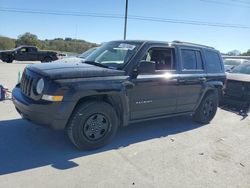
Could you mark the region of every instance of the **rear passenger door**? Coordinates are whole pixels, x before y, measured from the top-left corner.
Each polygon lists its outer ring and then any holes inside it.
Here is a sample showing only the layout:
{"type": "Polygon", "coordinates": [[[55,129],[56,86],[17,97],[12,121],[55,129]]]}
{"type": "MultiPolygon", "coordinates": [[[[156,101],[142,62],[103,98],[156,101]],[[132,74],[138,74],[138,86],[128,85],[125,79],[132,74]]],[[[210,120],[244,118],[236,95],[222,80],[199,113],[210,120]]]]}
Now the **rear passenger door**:
{"type": "Polygon", "coordinates": [[[31,47],[33,48],[28,48],[28,53],[27,51],[26,59],[24,60],[31,61],[37,61],[38,60],[38,56],[37,58],[38,54],[36,48],[35,48],[31,47]]]}
{"type": "Polygon", "coordinates": [[[177,108],[177,113],[193,111],[200,97],[201,97],[203,84],[206,82],[206,73],[204,63],[204,55],[202,49],[198,48],[194,48],[183,47],[179,48],[180,66],[180,73],[178,81],[179,85],[178,91],[177,108]]]}

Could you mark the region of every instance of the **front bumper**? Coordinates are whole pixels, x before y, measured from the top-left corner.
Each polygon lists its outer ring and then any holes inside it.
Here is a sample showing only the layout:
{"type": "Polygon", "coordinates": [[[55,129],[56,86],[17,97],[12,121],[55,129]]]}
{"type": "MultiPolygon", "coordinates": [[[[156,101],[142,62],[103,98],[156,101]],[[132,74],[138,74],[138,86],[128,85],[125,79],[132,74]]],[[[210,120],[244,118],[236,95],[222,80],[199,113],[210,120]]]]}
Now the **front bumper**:
{"type": "Polygon", "coordinates": [[[65,128],[68,121],[73,110],[75,106],[75,102],[52,102],[48,101],[40,100],[37,101],[27,97],[22,93],[19,87],[17,87],[13,89],[12,94],[13,102],[16,108],[19,113],[23,118],[32,122],[36,124],[43,125],[52,128],[52,129],[61,130],[65,128]]]}
{"type": "Polygon", "coordinates": [[[249,108],[250,104],[250,96],[244,97],[238,98],[240,97],[234,97],[226,95],[223,95],[222,99],[221,103],[222,101],[222,105],[230,105],[243,109],[241,108],[245,109],[243,108],[249,108]]]}

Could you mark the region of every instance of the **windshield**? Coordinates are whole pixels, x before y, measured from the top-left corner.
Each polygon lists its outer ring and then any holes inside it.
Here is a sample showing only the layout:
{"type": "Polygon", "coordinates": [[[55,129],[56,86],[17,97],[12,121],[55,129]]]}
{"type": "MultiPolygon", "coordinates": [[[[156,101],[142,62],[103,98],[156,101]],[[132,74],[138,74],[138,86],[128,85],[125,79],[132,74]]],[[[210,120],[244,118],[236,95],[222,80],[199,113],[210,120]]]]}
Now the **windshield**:
{"type": "Polygon", "coordinates": [[[84,52],[77,57],[84,59],[85,59],[93,52],[98,48],[92,48],[84,52]]]}
{"type": "Polygon", "coordinates": [[[242,64],[234,68],[231,72],[232,73],[237,73],[246,74],[250,74],[250,63],[244,63],[246,64],[242,64]]]}
{"type": "Polygon", "coordinates": [[[239,65],[243,63],[247,63],[250,62],[249,60],[243,59],[224,59],[224,61],[223,61],[225,65],[235,66],[239,65]]]}
{"type": "Polygon", "coordinates": [[[24,47],[22,46],[20,46],[15,48],[12,50],[16,50],[15,51],[20,49],[24,47]]]}
{"type": "Polygon", "coordinates": [[[229,65],[236,66],[241,64],[241,60],[233,59],[235,60],[229,59],[225,59],[224,62],[225,65],[229,65]]]}
{"type": "Polygon", "coordinates": [[[86,58],[86,61],[99,63],[109,68],[118,69],[125,65],[136,52],[138,49],[142,44],[142,42],[132,42],[124,41],[120,41],[118,42],[111,42],[105,43],[86,58]]]}

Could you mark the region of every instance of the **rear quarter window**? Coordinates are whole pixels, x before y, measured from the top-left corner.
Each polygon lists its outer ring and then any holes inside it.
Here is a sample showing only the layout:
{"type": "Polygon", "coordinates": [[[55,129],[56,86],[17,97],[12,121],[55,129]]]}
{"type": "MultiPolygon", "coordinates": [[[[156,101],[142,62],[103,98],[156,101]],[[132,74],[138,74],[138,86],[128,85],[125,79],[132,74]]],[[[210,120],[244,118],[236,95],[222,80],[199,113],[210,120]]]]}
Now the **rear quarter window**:
{"type": "Polygon", "coordinates": [[[187,49],[181,49],[182,66],[182,70],[185,71],[202,71],[204,69],[203,66],[203,62],[202,58],[201,53],[199,50],[187,49]]]}
{"type": "Polygon", "coordinates": [[[181,49],[182,60],[183,66],[183,70],[195,70],[196,68],[197,61],[196,60],[196,55],[194,50],[187,50],[183,49],[182,51],[181,49]]]}
{"type": "Polygon", "coordinates": [[[206,61],[207,71],[209,73],[218,73],[223,72],[221,60],[219,54],[217,52],[206,50],[206,59],[207,63],[206,61]]]}

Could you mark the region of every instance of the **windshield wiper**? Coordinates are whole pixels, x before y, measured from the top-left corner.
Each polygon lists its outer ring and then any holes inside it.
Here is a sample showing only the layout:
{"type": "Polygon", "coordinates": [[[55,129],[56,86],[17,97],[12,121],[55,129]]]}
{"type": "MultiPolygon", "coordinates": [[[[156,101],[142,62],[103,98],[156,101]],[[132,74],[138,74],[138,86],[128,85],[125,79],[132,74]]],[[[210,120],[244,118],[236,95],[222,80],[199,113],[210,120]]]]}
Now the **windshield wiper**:
{"type": "Polygon", "coordinates": [[[83,61],[83,63],[84,63],[97,66],[104,68],[109,68],[109,67],[100,63],[93,61],[83,61]]]}

